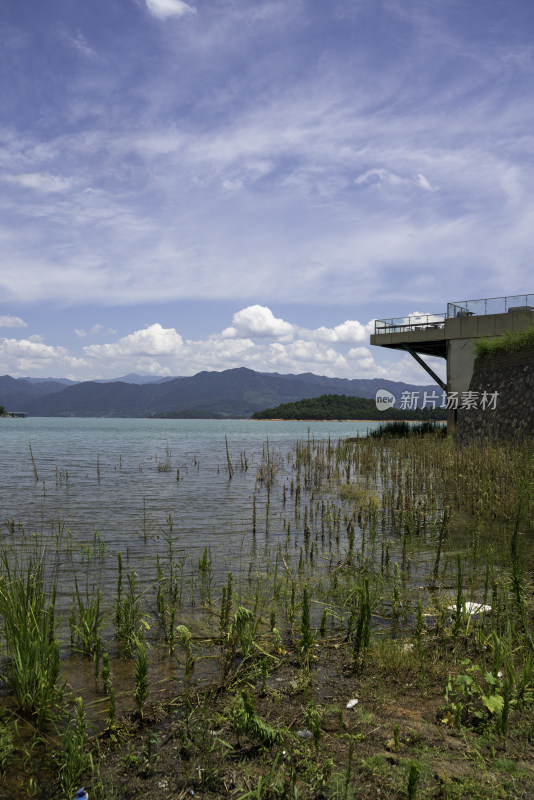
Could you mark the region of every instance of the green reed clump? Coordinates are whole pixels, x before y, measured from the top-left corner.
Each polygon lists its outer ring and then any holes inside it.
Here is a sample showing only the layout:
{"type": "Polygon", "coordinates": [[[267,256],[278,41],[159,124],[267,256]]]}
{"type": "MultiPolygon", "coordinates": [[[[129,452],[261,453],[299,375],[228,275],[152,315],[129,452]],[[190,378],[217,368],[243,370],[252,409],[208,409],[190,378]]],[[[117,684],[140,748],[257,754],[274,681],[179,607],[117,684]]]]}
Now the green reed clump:
{"type": "Polygon", "coordinates": [[[198,568],[201,580],[200,590],[201,602],[206,602],[211,605],[211,594],[213,583],[212,567],[211,550],[210,546],[204,548],[201,557],[198,561],[198,568]]]}
{"type": "Polygon", "coordinates": [[[187,678],[194,666],[195,662],[192,651],[192,638],[191,633],[185,625],[180,625],[176,627],[176,634],[179,642],[185,650],[186,657],[184,675],[187,678]]]}
{"type": "Polygon", "coordinates": [[[223,586],[221,602],[220,621],[220,631],[223,635],[227,633],[229,624],[232,604],[232,595],[233,577],[231,572],[228,572],[227,585],[223,586]]]}
{"type": "Polygon", "coordinates": [[[453,635],[456,639],[459,633],[462,620],[464,613],[463,588],[462,581],[462,565],[460,552],[457,555],[457,593],[455,609],[455,621],[453,629],[453,635]]]}
{"type": "Polygon", "coordinates": [[[13,734],[9,727],[0,718],[0,775],[1,777],[9,765],[13,761],[15,750],[15,746],[13,734]]]}
{"type": "Polygon", "coordinates": [[[407,794],[409,800],[415,800],[417,793],[419,783],[420,779],[421,768],[417,762],[411,762],[408,769],[407,788],[407,794]]]}
{"type": "Polygon", "coordinates": [[[369,644],[370,638],[371,605],[369,591],[369,584],[367,576],[359,591],[359,609],[353,645],[353,656],[355,660],[361,657],[369,644]]]}
{"type": "Polygon", "coordinates": [[[0,583],[0,614],[3,619],[3,629],[7,658],[6,670],[8,682],[15,695],[20,713],[34,716],[39,724],[53,714],[62,694],[62,688],[58,683],[60,666],[59,643],[56,636],[55,607],[56,588],[54,583],[50,596],[45,593],[42,564],[29,562],[25,567],[12,566],[4,553],[0,561],[4,575],[0,583]]]}
{"type": "Polygon", "coordinates": [[[312,650],[316,640],[316,635],[311,626],[310,604],[308,587],[304,586],[303,592],[302,613],[301,618],[300,637],[298,643],[298,647],[304,662],[305,668],[309,670],[311,655],[312,650]]]}
{"type": "Polygon", "coordinates": [[[253,701],[246,690],[242,690],[241,695],[237,700],[233,708],[231,720],[232,727],[237,736],[246,735],[250,738],[259,742],[263,747],[270,748],[277,744],[281,744],[284,738],[282,731],[271,726],[264,722],[256,713],[253,701]]]}
{"type": "Polygon", "coordinates": [[[254,640],[255,632],[255,625],[254,614],[247,608],[240,606],[237,609],[230,627],[229,635],[229,639],[234,645],[238,644],[244,660],[251,655],[254,651],[255,644],[254,640]]]}
{"type": "Polygon", "coordinates": [[[114,617],[116,629],[117,639],[122,646],[126,655],[131,657],[144,629],[148,627],[143,618],[141,605],[142,593],[137,591],[137,575],[133,570],[129,570],[126,576],[127,585],[125,590],[123,586],[123,578],[122,557],[119,551],[118,556],[118,569],[117,592],[115,603],[114,617]]]}
{"type": "Polygon", "coordinates": [[[87,723],[82,698],[78,697],[75,701],[75,715],[74,720],[70,720],[66,730],[60,734],[60,746],[57,758],[59,779],[64,794],[70,796],[79,785],[80,779],[85,771],[92,765],[91,755],[87,750],[88,739],[87,732],[87,723]]]}
{"type": "Polygon", "coordinates": [[[101,592],[99,588],[91,586],[91,595],[87,584],[84,598],[79,589],[77,580],[75,576],[75,596],[74,600],[77,605],[77,615],[74,611],[70,618],[71,642],[76,641],[81,652],[87,655],[99,655],[102,639],[101,635],[105,624],[103,612],[101,608],[101,592]]]}
{"type": "Polygon", "coordinates": [[[112,729],[115,721],[116,709],[116,693],[114,687],[110,686],[108,694],[109,700],[108,714],[106,722],[106,727],[110,730],[112,729]]]}
{"type": "Polygon", "coordinates": [[[138,640],[137,645],[137,652],[135,670],[135,682],[136,686],[134,694],[134,700],[138,710],[139,715],[143,718],[144,705],[148,695],[148,663],[145,645],[142,640],[138,640]]]}

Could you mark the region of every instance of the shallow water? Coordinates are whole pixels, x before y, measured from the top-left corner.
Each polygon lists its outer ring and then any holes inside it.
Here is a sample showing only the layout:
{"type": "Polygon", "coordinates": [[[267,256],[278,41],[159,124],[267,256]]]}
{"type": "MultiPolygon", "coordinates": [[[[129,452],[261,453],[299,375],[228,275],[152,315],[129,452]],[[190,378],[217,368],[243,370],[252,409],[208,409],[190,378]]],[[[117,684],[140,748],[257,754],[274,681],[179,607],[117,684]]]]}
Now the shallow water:
{"type": "MultiPolygon", "coordinates": [[[[62,648],[62,673],[74,693],[82,695],[96,724],[107,714],[107,701],[93,679],[93,661],[69,646],[69,618],[77,588],[88,603],[100,594],[105,617],[101,635],[111,660],[119,713],[132,707],[133,664],[118,648],[112,611],[117,598],[117,552],[123,554],[123,588],[128,574],[135,576],[135,593],[140,596],[150,651],[151,701],[183,679],[184,652],[178,644],[170,655],[156,608],[158,558],[178,575],[183,594],[174,624],[186,624],[196,637],[194,681],[204,681],[218,673],[217,647],[200,639],[218,634],[221,590],[230,570],[239,601],[251,609],[258,601],[263,633],[269,633],[269,613],[275,606],[281,631],[288,627],[288,594],[295,575],[299,590],[306,581],[313,586],[312,624],[319,626],[324,602],[341,603],[329,625],[346,626],[349,609],[344,600],[355,591],[358,570],[372,569],[384,589],[380,614],[373,615],[375,629],[394,636],[413,624],[413,602],[430,600],[442,497],[437,502],[434,521],[413,537],[394,531],[387,520],[357,522],[350,568],[339,571],[339,595],[332,579],[347,556],[348,541],[344,511],[355,512],[340,500],[338,489],[326,481],[316,492],[303,488],[298,508],[290,485],[297,480],[294,466],[296,441],[337,441],[367,434],[378,422],[276,422],[179,420],[26,418],[0,420],[0,550],[14,563],[36,558],[44,563],[47,588],[57,580],[57,610],[62,648]],[[402,620],[390,612],[396,563],[400,565],[401,594],[411,596],[402,620]],[[271,493],[258,478],[267,458],[277,468],[271,493]],[[256,501],[256,534],[253,530],[253,497],[256,501]],[[305,517],[309,512],[310,532],[306,540],[305,517]],[[229,478],[226,443],[234,475],[229,478]],[[207,562],[204,572],[198,565],[203,556],[207,562]],[[278,597],[274,587],[285,579],[278,597]]],[[[472,517],[457,512],[444,541],[439,570],[442,590],[453,594],[457,552],[463,553],[466,597],[479,596],[490,547],[493,561],[506,560],[509,535],[503,525],[475,525],[472,517]]],[[[532,542],[525,539],[524,565],[533,564],[532,542]]],[[[296,626],[300,612],[300,594],[296,599],[296,626]]]]}
{"type": "MultiPolygon", "coordinates": [[[[257,472],[267,447],[283,461],[296,440],[310,437],[318,439],[363,435],[379,423],[371,422],[277,422],[189,420],[25,418],[0,420],[0,519],[24,523],[24,538],[19,526],[2,528],[4,543],[17,545],[25,538],[34,537],[49,554],[54,550],[57,535],[70,536],[80,582],[91,581],[91,574],[84,575],[84,559],[94,571],[94,554],[100,549],[99,569],[104,593],[114,579],[117,551],[122,551],[126,563],[136,569],[141,583],[152,580],[156,554],[165,551],[163,536],[170,516],[182,558],[195,561],[209,545],[214,572],[240,572],[243,568],[243,540],[251,531],[252,500],[257,472]],[[226,438],[235,473],[229,481],[226,452],[226,438]],[[85,560],[79,546],[87,548],[85,560]],[[150,576],[145,576],[143,566],[150,570],[150,576]]],[[[59,585],[66,593],[73,587],[68,579],[59,585]]]]}

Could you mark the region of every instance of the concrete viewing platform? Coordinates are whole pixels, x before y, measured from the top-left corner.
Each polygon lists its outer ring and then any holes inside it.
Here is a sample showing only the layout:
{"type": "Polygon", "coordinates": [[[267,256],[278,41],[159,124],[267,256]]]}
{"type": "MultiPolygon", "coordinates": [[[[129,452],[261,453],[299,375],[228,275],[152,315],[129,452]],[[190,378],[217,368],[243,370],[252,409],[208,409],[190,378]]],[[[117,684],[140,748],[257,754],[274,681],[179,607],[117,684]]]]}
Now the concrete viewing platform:
{"type": "MultiPolygon", "coordinates": [[[[504,297],[461,301],[448,303],[446,313],[429,314],[375,321],[375,331],[370,338],[370,344],[409,352],[444,391],[450,393],[457,392],[458,396],[468,391],[474,367],[474,347],[476,340],[485,337],[497,337],[510,332],[519,332],[534,324],[534,293],[504,297]],[[420,356],[432,356],[446,359],[446,381],[445,383],[420,356]]],[[[450,422],[454,424],[452,414],[450,422]]]]}

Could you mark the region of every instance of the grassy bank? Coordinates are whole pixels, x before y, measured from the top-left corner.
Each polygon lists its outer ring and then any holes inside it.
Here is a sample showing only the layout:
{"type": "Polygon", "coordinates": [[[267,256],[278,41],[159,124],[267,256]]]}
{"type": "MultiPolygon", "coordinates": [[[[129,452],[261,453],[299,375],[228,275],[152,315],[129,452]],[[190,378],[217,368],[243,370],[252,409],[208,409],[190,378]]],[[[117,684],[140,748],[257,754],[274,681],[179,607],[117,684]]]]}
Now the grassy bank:
{"type": "MultiPolygon", "coordinates": [[[[76,547],[69,533],[53,520],[46,542],[11,519],[4,524],[0,586],[3,695],[0,722],[0,768],[3,797],[69,798],[84,783],[92,800],[134,797],[277,798],[529,798],[534,787],[534,652],[530,537],[534,515],[534,464],[532,450],[515,446],[472,445],[462,448],[432,434],[428,437],[297,443],[288,461],[267,446],[257,471],[244,562],[223,578],[216,573],[209,548],[192,564],[180,554],[178,530],[170,517],[161,533],[166,547],[153,566],[152,591],[143,591],[125,553],[117,553],[114,595],[104,597],[97,578],[106,547],[97,532],[91,546],[76,547]],[[57,597],[69,565],[72,603],[66,608],[57,597]]],[[[240,479],[231,445],[228,450],[228,480],[240,479]]],[[[140,519],[139,531],[149,549],[152,536],[147,520],[140,519]]]]}

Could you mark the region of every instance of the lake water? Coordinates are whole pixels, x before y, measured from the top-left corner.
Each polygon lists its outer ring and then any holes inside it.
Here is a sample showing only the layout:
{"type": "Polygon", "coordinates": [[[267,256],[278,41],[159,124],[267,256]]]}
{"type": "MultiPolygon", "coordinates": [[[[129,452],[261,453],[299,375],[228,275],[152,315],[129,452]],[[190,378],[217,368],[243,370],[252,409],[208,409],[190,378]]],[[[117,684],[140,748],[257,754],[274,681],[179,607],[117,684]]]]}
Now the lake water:
{"type": "MultiPolygon", "coordinates": [[[[143,579],[143,564],[149,566],[152,581],[156,554],[164,549],[163,532],[168,529],[167,519],[171,516],[183,557],[193,562],[209,545],[215,568],[240,572],[244,538],[250,534],[256,474],[267,447],[283,461],[297,439],[337,439],[364,435],[379,424],[375,422],[260,422],[252,421],[42,418],[0,419],[0,522],[14,521],[3,527],[4,542],[16,545],[22,529],[13,530],[13,523],[23,523],[25,537],[36,535],[45,547],[56,530],[69,531],[77,545],[94,543],[95,531],[113,557],[103,561],[101,578],[104,588],[114,577],[117,550],[121,551],[143,579]],[[228,476],[226,440],[234,472],[232,480],[228,476]]],[[[274,517],[272,534],[276,536],[276,521],[274,517]]]]}
{"type": "MultiPolygon", "coordinates": [[[[311,585],[313,624],[319,625],[325,604],[333,609],[330,624],[345,628],[350,609],[343,599],[352,594],[359,574],[375,573],[381,612],[372,623],[386,633],[392,625],[391,597],[397,574],[406,600],[402,625],[413,625],[413,603],[420,597],[427,603],[433,595],[426,590],[435,577],[438,534],[444,499],[439,495],[429,505],[425,527],[414,536],[393,527],[391,519],[359,511],[340,497],[340,484],[346,481],[346,460],[341,473],[324,468],[321,486],[307,485],[305,462],[299,464],[296,442],[315,442],[314,458],[334,451],[320,444],[366,435],[378,422],[280,422],[120,419],[28,418],[0,420],[0,555],[11,567],[38,560],[44,565],[45,587],[57,586],[56,611],[61,634],[63,669],[73,690],[91,701],[92,661],[69,647],[69,629],[79,596],[88,604],[98,598],[104,613],[102,636],[106,648],[114,648],[114,608],[118,595],[118,552],[123,557],[123,591],[133,574],[151,647],[151,667],[154,685],[176,675],[178,663],[164,643],[157,595],[172,573],[181,586],[176,623],[186,624],[201,639],[206,631],[217,632],[222,586],[231,570],[238,602],[257,609],[267,630],[270,609],[275,609],[281,629],[291,623],[292,585],[311,585]],[[260,478],[267,462],[275,468],[271,492],[260,478]],[[353,550],[347,534],[352,523],[354,535],[353,550]],[[201,568],[202,558],[210,560],[207,569],[201,568]],[[234,471],[229,478],[228,455],[234,471]]],[[[453,600],[457,552],[462,552],[467,596],[480,597],[485,572],[480,566],[481,555],[498,561],[510,538],[503,525],[479,526],[458,509],[447,533],[439,569],[443,589],[453,600]]],[[[131,702],[132,661],[122,660],[117,649],[114,659],[114,683],[124,694],[124,711],[131,702]]],[[[366,477],[354,467],[349,480],[372,498],[381,480],[366,477]]],[[[211,648],[211,660],[198,661],[196,676],[213,674],[216,651],[211,648]]],[[[533,564],[532,543],[523,549],[524,564],[533,564]]],[[[382,456],[371,454],[372,464],[382,456]]]]}

